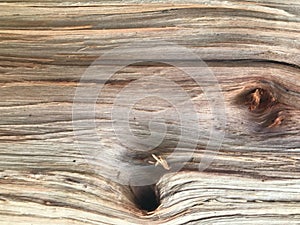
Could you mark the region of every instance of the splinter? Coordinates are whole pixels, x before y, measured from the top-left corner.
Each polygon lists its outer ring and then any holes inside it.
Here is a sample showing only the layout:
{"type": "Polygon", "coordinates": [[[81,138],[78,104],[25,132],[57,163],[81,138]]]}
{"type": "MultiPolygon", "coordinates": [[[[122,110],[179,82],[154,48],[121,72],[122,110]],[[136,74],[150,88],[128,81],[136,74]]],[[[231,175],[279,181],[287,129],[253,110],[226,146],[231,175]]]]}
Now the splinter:
{"type": "MultiPolygon", "coordinates": [[[[170,168],[166,160],[164,159],[160,156],[157,157],[155,154],[152,154],[152,157],[156,160],[155,165],[156,167],[159,163],[164,169],[169,170],[170,170],[170,168]]],[[[149,162],[149,163],[154,164],[154,162],[150,161],[149,162]]]]}

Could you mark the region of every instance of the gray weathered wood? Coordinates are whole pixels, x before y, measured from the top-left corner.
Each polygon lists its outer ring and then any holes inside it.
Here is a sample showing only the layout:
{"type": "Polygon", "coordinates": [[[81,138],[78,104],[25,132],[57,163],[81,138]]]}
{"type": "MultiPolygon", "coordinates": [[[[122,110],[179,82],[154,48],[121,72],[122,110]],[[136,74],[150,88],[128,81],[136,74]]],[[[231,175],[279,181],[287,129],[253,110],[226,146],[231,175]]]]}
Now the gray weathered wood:
{"type": "MultiPolygon", "coordinates": [[[[0,31],[0,224],[62,224],[283,224],[300,224],[300,143],[299,139],[300,107],[299,51],[300,47],[300,4],[297,0],[209,1],[104,1],[33,1],[1,1],[0,31]],[[178,142],[180,125],[167,102],[148,99],[140,102],[132,111],[138,115],[132,126],[133,133],[141,137],[149,134],[148,123],[152,112],[164,112],[170,123],[174,123],[161,146],[149,152],[128,151],[114,136],[110,121],[110,111],[117,93],[134,80],[158,74],[181,85],[191,98],[200,117],[199,124],[202,133],[192,159],[177,173],[167,173],[158,180],[155,189],[161,205],[153,212],[142,211],[135,203],[135,197],[130,187],[110,180],[107,176],[115,177],[117,165],[147,165],[154,160],[151,153],[166,159],[178,142]],[[218,80],[225,100],[227,121],[224,141],[218,154],[211,165],[203,172],[197,171],[208,140],[211,121],[209,101],[201,88],[210,86],[209,81],[200,87],[188,76],[176,68],[158,63],[131,65],[118,72],[106,83],[96,106],[96,119],[97,131],[106,149],[95,149],[94,142],[87,142],[84,149],[78,150],[73,132],[72,107],[77,85],[88,66],[104,52],[137,39],[170,41],[191,49],[205,61],[218,80]],[[95,150],[99,152],[99,159],[86,160],[95,150]]],[[[177,155],[178,163],[191,151],[190,140],[186,137],[185,144],[177,155]]],[[[89,81],[84,85],[97,88],[100,81],[89,81]]],[[[82,129],[82,137],[89,138],[89,131],[82,129]]],[[[83,112],[81,120],[87,119],[83,112]]]]}

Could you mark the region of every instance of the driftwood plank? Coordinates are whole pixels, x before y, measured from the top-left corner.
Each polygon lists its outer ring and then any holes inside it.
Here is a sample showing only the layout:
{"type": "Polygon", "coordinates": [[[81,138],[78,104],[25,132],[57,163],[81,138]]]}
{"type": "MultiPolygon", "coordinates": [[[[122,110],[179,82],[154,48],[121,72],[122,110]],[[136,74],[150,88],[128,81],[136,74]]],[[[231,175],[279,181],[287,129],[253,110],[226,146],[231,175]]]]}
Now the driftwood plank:
{"type": "MultiPolygon", "coordinates": [[[[71,0],[67,2],[49,0],[40,2],[32,0],[20,2],[12,1],[1,2],[0,31],[0,224],[184,224],[300,224],[300,140],[300,81],[299,77],[300,29],[300,3],[296,1],[271,0],[241,1],[91,1],[83,2],[71,0]],[[191,50],[206,63],[218,81],[224,100],[226,112],[219,106],[213,115],[204,89],[217,87],[208,80],[198,85],[192,78],[175,67],[157,62],[134,64],[120,70],[107,81],[99,79],[82,81],[81,86],[94,90],[104,85],[96,103],[95,123],[100,145],[104,148],[99,149],[88,127],[74,127],[74,122],[91,123],[85,103],[74,119],[74,99],[80,79],[94,60],[108,51],[135,40],[151,40],[172,42],[191,50]],[[166,101],[153,98],[144,99],[135,104],[129,117],[132,133],[139,138],[145,138],[150,134],[149,121],[158,115],[163,115],[167,125],[167,133],[162,143],[149,151],[139,151],[138,147],[130,149],[116,138],[112,125],[111,110],[120,105],[114,102],[119,93],[131,83],[157,74],[179,85],[188,95],[199,117],[199,127],[200,137],[195,148],[192,147],[194,134],[193,129],[185,126],[187,135],[183,136],[175,106],[166,101]],[[215,115],[226,118],[226,126],[221,127],[225,134],[221,147],[213,161],[205,171],[199,171],[199,164],[207,152],[214,154],[206,149],[215,115]],[[156,167],[162,174],[148,174],[143,171],[132,171],[138,176],[156,180],[153,185],[138,186],[116,182],[124,170],[150,165],[160,159],[166,162],[171,169],[158,162],[156,167]],[[167,160],[181,138],[183,142],[173,160],[167,160]],[[175,173],[172,168],[183,163],[182,168],[175,173]],[[85,142],[79,150],[78,139],[85,142]],[[192,157],[185,161],[192,152],[192,157]]],[[[170,94],[178,89],[157,82],[157,92],[165,88],[170,94]]],[[[129,89],[128,96],[138,96],[141,89],[129,89]]],[[[150,92],[155,89],[145,83],[143,89],[150,92]]],[[[179,95],[174,95],[171,100],[182,103],[179,95]]],[[[146,44],[140,51],[151,51],[146,44]]],[[[123,107],[128,107],[125,100],[123,107]]]]}

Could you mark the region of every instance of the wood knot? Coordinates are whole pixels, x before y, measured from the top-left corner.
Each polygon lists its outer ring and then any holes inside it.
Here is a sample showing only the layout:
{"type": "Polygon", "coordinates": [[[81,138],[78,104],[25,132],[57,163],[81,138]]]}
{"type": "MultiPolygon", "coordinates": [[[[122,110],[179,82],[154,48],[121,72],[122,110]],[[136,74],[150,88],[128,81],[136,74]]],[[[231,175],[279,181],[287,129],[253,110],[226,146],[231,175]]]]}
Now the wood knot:
{"type": "Polygon", "coordinates": [[[249,113],[249,119],[254,122],[253,124],[254,129],[257,131],[267,128],[274,129],[272,128],[278,127],[282,125],[287,116],[287,112],[286,107],[283,103],[281,103],[279,99],[280,93],[273,85],[269,84],[266,80],[265,82],[256,83],[250,87],[244,89],[236,98],[236,103],[241,106],[247,106],[249,113]]]}
{"type": "Polygon", "coordinates": [[[256,88],[248,93],[245,97],[245,103],[248,107],[250,112],[257,112],[264,111],[269,108],[276,104],[276,100],[273,94],[269,91],[265,89],[261,88],[256,88]]]}

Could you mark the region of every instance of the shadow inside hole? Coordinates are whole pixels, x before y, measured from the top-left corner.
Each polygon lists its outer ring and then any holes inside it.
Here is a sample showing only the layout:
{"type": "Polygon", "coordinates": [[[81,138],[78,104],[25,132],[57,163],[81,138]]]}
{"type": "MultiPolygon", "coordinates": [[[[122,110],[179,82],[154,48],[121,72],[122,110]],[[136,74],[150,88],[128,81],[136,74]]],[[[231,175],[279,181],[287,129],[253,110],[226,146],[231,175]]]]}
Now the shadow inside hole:
{"type": "Polygon", "coordinates": [[[160,204],[160,198],[156,190],[155,185],[148,185],[146,186],[131,186],[131,189],[134,196],[134,200],[137,207],[142,210],[149,212],[153,211],[158,208],[158,207],[160,204]]]}

